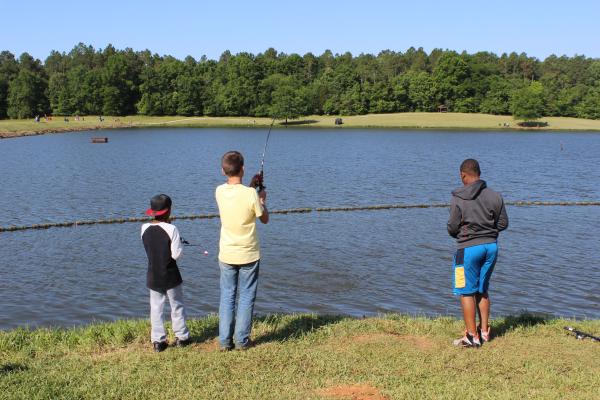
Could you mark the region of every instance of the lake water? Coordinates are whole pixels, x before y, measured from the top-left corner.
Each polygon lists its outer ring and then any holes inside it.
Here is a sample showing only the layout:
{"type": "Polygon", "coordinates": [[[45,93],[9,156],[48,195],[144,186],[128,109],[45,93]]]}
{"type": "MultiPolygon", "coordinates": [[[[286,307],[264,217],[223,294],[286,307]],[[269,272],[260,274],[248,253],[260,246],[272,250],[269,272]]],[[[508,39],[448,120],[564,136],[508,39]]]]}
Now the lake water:
{"type": "MultiPolygon", "coordinates": [[[[600,135],[595,133],[558,133],[277,129],[272,132],[265,167],[270,209],[407,203],[447,203],[452,190],[459,185],[458,166],[465,157],[479,158],[484,178],[492,188],[502,193],[506,200],[581,201],[600,200],[600,135]]],[[[263,253],[256,311],[260,314],[279,312],[312,312],[360,316],[388,312],[430,315],[459,315],[458,299],[451,294],[453,240],[446,234],[447,209],[399,209],[374,211],[273,215],[270,224],[259,227],[263,253]]],[[[90,138],[99,132],[28,137],[0,141],[0,165],[2,172],[0,226],[51,222],[141,216],[151,196],[162,191],[173,196],[175,215],[216,212],[213,189],[223,181],[219,164],[221,154],[235,148],[245,153],[247,174],[257,172],[267,130],[180,129],[103,130],[109,144],[90,144],[90,138]]],[[[145,277],[147,261],[139,236],[140,223],[0,233],[0,330],[21,326],[71,326],[101,320],[148,317],[149,308],[145,277]]],[[[600,244],[600,207],[507,207],[511,226],[500,238],[500,256],[491,284],[492,313],[496,316],[518,313],[524,310],[578,318],[600,318],[600,262],[596,254],[600,244]]],[[[196,317],[217,312],[219,295],[217,263],[219,220],[175,221],[185,239],[201,246],[185,248],[180,264],[189,316],[196,317]]]]}

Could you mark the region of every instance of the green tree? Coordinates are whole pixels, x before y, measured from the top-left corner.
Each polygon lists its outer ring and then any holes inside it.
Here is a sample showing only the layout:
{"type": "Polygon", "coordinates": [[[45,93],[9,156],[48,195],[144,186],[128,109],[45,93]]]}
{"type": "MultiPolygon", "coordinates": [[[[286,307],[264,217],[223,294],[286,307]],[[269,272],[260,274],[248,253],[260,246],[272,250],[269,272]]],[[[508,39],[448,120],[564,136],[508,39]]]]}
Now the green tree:
{"type": "Polygon", "coordinates": [[[413,72],[431,72],[430,66],[430,62],[429,58],[427,54],[422,47],[415,49],[413,46],[406,51],[404,55],[404,59],[409,67],[409,70],[413,72]]]}
{"type": "Polygon", "coordinates": [[[8,91],[7,106],[7,115],[12,119],[30,118],[38,114],[42,114],[48,112],[49,108],[46,93],[48,83],[44,74],[40,61],[34,59],[28,53],[23,53],[19,59],[19,71],[16,77],[10,81],[8,91]]]}
{"type": "Polygon", "coordinates": [[[197,116],[202,115],[204,106],[205,84],[201,77],[189,74],[182,74],[176,78],[175,84],[177,96],[176,97],[177,107],[176,112],[178,115],[191,116],[197,116]]]}
{"type": "Polygon", "coordinates": [[[368,110],[365,99],[362,95],[360,86],[357,82],[352,87],[348,89],[340,96],[339,101],[340,113],[343,115],[357,115],[366,114],[368,110]]]}
{"type": "Polygon", "coordinates": [[[275,89],[272,94],[272,103],[270,109],[270,116],[277,119],[285,119],[286,125],[289,119],[296,119],[302,114],[302,104],[298,89],[291,84],[284,84],[275,89]]]}
{"type": "Polygon", "coordinates": [[[48,91],[50,107],[51,107],[53,113],[59,115],[71,115],[74,111],[73,103],[75,94],[69,90],[69,81],[66,74],[62,72],[58,72],[50,75],[48,91]]]}
{"type": "Polygon", "coordinates": [[[0,118],[7,117],[10,105],[11,115],[29,115],[42,109],[59,114],[131,114],[137,112],[149,115],[248,115],[267,116],[277,109],[278,114],[302,115],[315,114],[354,114],[408,111],[435,111],[440,104],[446,104],[451,111],[505,114],[512,112],[513,108],[536,110],[532,115],[542,115],[565,116],[594,116],[595,88],[600,86],[600,61],[582,56],[568,57],[549,56],[542,61],[522,53],[496,55],[485,51],[471,54],[434,48],[428,55],[423,49],[410,48],[404,53],[385,50],[377,54],[333,54],[329,49],[318,57],[310,53],[303,55],[282,53],[272,48],[260,54],[224,52],[218,60],[210,60],[203,56],[197,61],[188,55],[183,61],[170,56],[153,55],[149,50],[135,52],[130,49],[119,50],[110,45],[101,50],[79,43],[68,53],[52,51],[43,64],[27,55],[16,61],[10,52],[0,52],[0,118]],[[544,89],[540,97],[535,85],[529,86],[531,82],[540,83],[544,89]]]}
{"type": "Polygon", "coordinates": [[[469,108],[455,110],[455,103],[466,105],[467,103],[460,103],[459,101],[469,97],[467,81],[470,77],[471,70],[468,64],[459,55],[454,52],[445,52],[439,58],[436,65],[433,70],[432,75],[433,84],[435,89],[435,99],[438,105],[446,105],[453,111],[471,111],[469,108]]]}
{"type": "Polygon", "coordinates": [[[97,115],[102,113],[103,104],[102,91],[102,73],[101,69],[97,68],[86,70],[85,67],[79,67],[69,71],[69,80],[74,86],[74,93],[76,93],[77,101],[77,112],[79,111],[83,114],[88,114],[97,115]]]}
{"type": "Polygon", "coordinates": [[[99,69],[89,69],[83,65],[78,65],[68,70],[66,74],[68,90],[71,100],[70,105],[72,114],[98,114],[102,113],[101,79],[99,69]]]}
{"type": "Polygon", "coordinates": [[[600,86],[590,89],[588,92],[583,98],[581,102],[576,106],[576,115],[581,118],[600,119],[600,86]]]}
{"type": "Polygon", "coordinates": [[[408,96],[412,104],[415,111],[433,111],[436,109],[434,84],[430,75],[426,72],[422,72],[418,73],[411,73],[409,76],[409,92],[408,96]]]}
{"type": "Polygon", "coordinates": [[[179,78],[181,85],[188,74],[186,67],[182,62],[172,57],[167,57],[163,59],[155,59],[155,62],[147,66],[142,70],[141,75],[140,91],[141,97],[136,107],[140,113],[147,115],[176,115],[179,107],[179,95],[177,82],[179,78]]]}
{"type": "Polygon", "coordinates": [[[106,115],[112,115],[114,116],[125,115],[126,104],[123,97],[121,92],[118,87],[110,85],[111,86],[103,86],[101,93],[103,105],[102,109],[102,113],[106,115]]]}
{"type": "Polygon", "coordinates": [[[8,104],[7,102],[9,85],[10,81],[18,74],[18,64],[13,54],[8,51],[2,51],[0,54],[0,119],[3,119],[7,117],[7,110],[8,104]]]}
{"type": "Polygon", "coordinates": [[[577,113],[576,111],[577,105],[581,102],[587,91],[587,87],[581,84],[577,84],[572,86],[567,86],[561,89],[555,88],[554,90],[548,89],[544,84],[544,92],[543,96],[545,101],[546,108],[545,106],[546,115],[551,116],[564,116],[575,117],[577,113]]]}
{"type": "Polygon", "coordinates": [[[107,115],[126,115],[135,113],[135,106],[139,97],[139,90],[137,84],[139,80],[139,75],[133,55],[128,51],[115,53],[110,49],[104,51],[109,55],[102,71],[102,81],[103,85],[101,93],[103,104],[102,112],[107,115]]]}
{"type": "Polygon", "coordinates": [[[542,117],[544,112],[543,93],[543,87],[541,83],[537,82],[532,82],[529,86],[515,91],[512,97],[510,109],[514,118],[526,121],[530,121],[538,119],[542,117]]]}
{"type": "Polygon", "coordinates": [[[480,107],[480,111],[484,113],[499,115],[507,115],[510,111],[510,107],[511,95],[513,88],[509,81],[496,76],[491,78],[491,82],[489,85],[489,90],[485,93],[484,98],[481,102],[480,107]]]}
{"type": "Polygon", "coordinates": [[[301,87],[299,95],[302,100],[302,104],[304,110],[303,115],[320,115],[324,114],[324,105],[327,100],[329,94],[328,91],[328,87],[320,80],[315,80],[309,84],[301,87]]]}
{"type": "Polygon", "coordinates": [[[244,116],[251,115],[257,104],[257,95],[260,81],[262,78],[262,72],[253,55],[246,53],[241,53],[233,56],[228,52],[224,52],[221,56],[220,60],[214,72],[211,86],[209,91],[212,95],[212,101],[207,104],[208,112],[213,115],[244,116]]]}
{"type": "Polygon", "coordinates": [[[410,85],[410,80],[408,74],[402,74],[404,75],[399,75],[391,80],[392,92],[393,97],[396,103],[396,111],[410,111],[411,107],[409,95],[410,85]]]}

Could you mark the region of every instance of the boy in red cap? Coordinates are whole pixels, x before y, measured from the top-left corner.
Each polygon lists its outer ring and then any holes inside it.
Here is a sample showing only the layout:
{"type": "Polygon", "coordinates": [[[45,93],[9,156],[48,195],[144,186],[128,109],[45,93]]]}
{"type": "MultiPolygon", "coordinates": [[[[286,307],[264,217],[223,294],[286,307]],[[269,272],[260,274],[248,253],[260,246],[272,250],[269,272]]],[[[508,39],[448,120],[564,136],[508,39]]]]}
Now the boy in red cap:
{"type": "Polygon", "coordinates": [[[182,279],[176,261],[182,254],[182,245],[178,229],[173,225],[169,221],[172,204],[170,197],[164,194],[153,196],[150,202],[151,208],[147,210],[146,214],[155,218],[150,222],[144,224],[141,229],[141,235],[148,259],[147,286],[150,290],[150,316],[152,328],[151,335],[154,351],[161,352],[167,348],[167,335],[164,325],[164,310],[165,300],[169,298],[173,330],[176,337],[174,345],[182,348],[190,343],[190,334],[186,324],[186,316],[183,302],[182,279]]]}

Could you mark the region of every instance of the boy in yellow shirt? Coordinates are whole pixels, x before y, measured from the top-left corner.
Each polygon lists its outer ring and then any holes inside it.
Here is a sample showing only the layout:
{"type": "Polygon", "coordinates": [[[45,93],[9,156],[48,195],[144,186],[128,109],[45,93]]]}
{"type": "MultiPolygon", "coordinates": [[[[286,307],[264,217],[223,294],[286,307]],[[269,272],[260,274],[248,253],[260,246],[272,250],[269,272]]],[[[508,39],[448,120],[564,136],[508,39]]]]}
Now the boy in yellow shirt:
{"type": "Polygon", "coordinates": [[[219,210],[221,222],[220,247],[219,256],[220,278],[219,338],[221,350],[226,351],[235,348],[245,350],[251,346],[250,336],[252,325],[252,317],[257,289],[260,258],[259,240],[256,225],[257,218],[264,224],[268,223],[269,215],[266,205],[266,191],[262,190],[258,194],[255,189],[241,184],[244,173],[244,158],[238,151],[229,151],[222,156],[222,172],[227,178],[227,182],[217,187],[215,195],[219,210]],[[235,310],[236,295],[239,289],[239,300],[236,314],[235,310]]]}

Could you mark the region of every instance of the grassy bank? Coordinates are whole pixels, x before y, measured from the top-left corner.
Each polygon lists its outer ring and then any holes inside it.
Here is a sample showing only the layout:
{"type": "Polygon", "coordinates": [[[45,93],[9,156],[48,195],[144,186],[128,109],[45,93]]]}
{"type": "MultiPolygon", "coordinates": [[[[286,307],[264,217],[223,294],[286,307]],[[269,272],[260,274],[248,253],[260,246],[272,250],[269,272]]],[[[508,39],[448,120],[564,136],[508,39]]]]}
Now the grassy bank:
{"type": "MultiPolygon", "coordinates": [[[[190,127],[268,127],[272,121],[268,118],[238,117],[179,117],[175,116],[161,117],[134,116],[124,117],[105,117],[103,122],[99,121],[97,117],[89,116],[84,120],[76,121],[71,117],[67,123],[59,116],[50,121],[42,121],[37,123],[32,120],[0,120],[0,137],[9,137],[84,130],[135,127],[169,126],[190,127]]],[[[344,124],[340,128],[406,128],[491,129],[523,129],[518,127],[512,117],[483,114],[443,113],[398,113],[394,114],[375,114],[343,117],[344,124]],[[510,127],[503,127],[506,122],[510,127]]],[[[593,130],[600,131],[600,120],[590,120],[574,118],[550,117],[541,120],[549,124],[544,130],[593,130]]],[[[304,127],[334,127],[335,116],[308,116],[294,121],[290,121],[290,125],[304,127]]]]}
{"type": "Polygon", "coordinates": [[[149,326],[146,321],[122,321],[66,330],[48,329],[0,332],[0,398],[15,399],[154,399],[159,398],[182,399],[401,399],[405,398],[492,399],[537,398],[542,399],[594,399],[600,392],[600,344],[569,337],[561,327],[568,324],[600,334],[600,321],[575,321],[548,320],[528,315],[495,320],[492,326],[498,337],[478,350],[453,348],[450,341],[461,333],[461,322],[451,318],[416,318],[393,315],[378,318],[358,319],[309,315],[261,317],[255,324],[254,335],[257,346],[245,352],[219,353],[215,338],[218,328],[215,316],[189,322],[195,344],[183,349],[170,348],[158,355],[152,352],[147,341],[149,326]]]}

